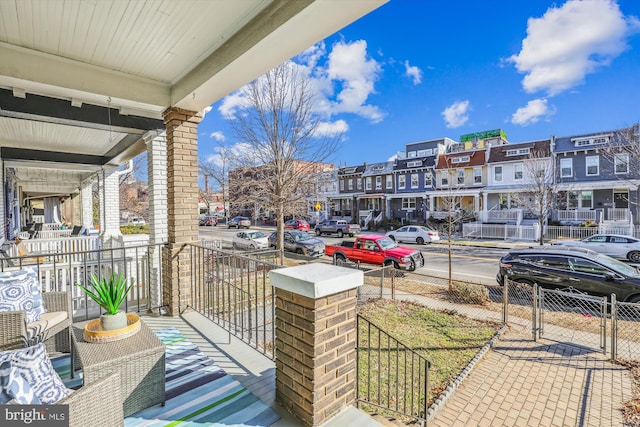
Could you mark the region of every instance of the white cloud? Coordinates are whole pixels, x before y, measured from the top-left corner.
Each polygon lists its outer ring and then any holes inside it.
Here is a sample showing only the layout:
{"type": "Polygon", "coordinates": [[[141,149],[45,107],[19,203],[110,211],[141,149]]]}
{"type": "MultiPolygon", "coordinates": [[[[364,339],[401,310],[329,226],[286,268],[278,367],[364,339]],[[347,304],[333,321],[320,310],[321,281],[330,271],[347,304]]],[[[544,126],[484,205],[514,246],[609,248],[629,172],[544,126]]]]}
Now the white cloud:
{"type": "Polygon", "coordinates": [[[470,102],[467,100],[455,102],[451,105],[443,110],[442,114],[446,123],[446,128],[456,128],[461,126],[465,124],[469,119],[468,112],[471,111],[470,102]]]}
{"type": "Polygon", "coordinates": [[[536,123],[542,118],[545,118],[555,114],[555,110],[552,106],[549,107],[547,99],[534,99],[536,100],[529,101],[526,106],[518,109],[512,116],[511,123],[524,126],[536,123]]]}
{"type": "Polygon", "coordinates": [[[208,136],[212,139],[214,139],[217,141],[221,142],[225,141],[225,137],[223,133],[224,132],[218,131],[214,132],[213,132],[208,136]]]}
{"type": "Polygon", "coordinates": [[[508,60],[514,63],[518,71],[525,74],[522,84],[525,91],[531,93],[542,90],[552,96],[582,83],[586,75],[595,72],[600,68],[608,65],[627,48],[625,37],[640,30],[640,21],[634,16],[625,17],[621,12],[615,0],[591,0],[587,1],[569,0],[560,8],[552,7],[540,18],[532,18],[528,19],[527,36],[523,41],[521,51],[516,55],[511,56],[508,60]]]}
{"type": "Polygon", "coordinates": [[[349,128],[348,124],[343,120],[338,120],[333,122],[320,122],[315,130],[314,135],[318,137],[327,136],[331,137],[336,135],[343,134],[347,132],[349,128]]]}
{"type": "Polygon", "coordinates": [[[236,157],[246,159],[250,159],[256,157],[252,155],[254,148],[250,144],[244,143],[238,143],[228,147],[220,147],[218,146],[214,147],[214,153],[206,157],[205,161],[218,167],[223,167],[229,168],[231,164],[227,163],[226,166],[222,154],[225,149],[230,153],[225,157],[236,157]]]}
{"type": "MultiPolygon", "coordinates": [[[[354,114],[365,118],[374,124],[384,119],[385,114],[380,108],[367,102],[370,95],[375,93],[375,83],[380,77],[382,70],[380,63],[368,56],[367,45],[364,39],[350,43],[342,42],[335,43],[328,55],[324,43],[317,44],[306,50],[289,62],[291,66],[298,67],[310,80],[317,95],[314,101],[316,113],[329,117],[338,114],[354,114]]],[[[235,115],[247,107],[243,87],[223,99],[218,109],[221,115],[228,119],[233,119],[235,115]]]]}
{"type": "Polygon", "coordinates": [[[413,84],[416,85],[420,84],[422,80],[423,71],[421,69],[416,66],[410,66],[409,61],[405,61],[404,63],[406,71],[406,75],[412,79],[413,80],[413,84]]]}

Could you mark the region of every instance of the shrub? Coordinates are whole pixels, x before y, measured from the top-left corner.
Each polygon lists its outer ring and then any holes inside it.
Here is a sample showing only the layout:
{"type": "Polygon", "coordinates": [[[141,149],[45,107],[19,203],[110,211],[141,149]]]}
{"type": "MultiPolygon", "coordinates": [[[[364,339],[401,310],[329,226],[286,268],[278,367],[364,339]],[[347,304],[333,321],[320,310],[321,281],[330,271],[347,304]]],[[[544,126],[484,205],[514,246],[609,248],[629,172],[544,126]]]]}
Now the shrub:
{"type": "Polygon", "coordinates": [[[488,290],[485,286],[461,282],[453,282],[452,287],[452,293],[458,298],[459,302],[470,304],[485,304],[489,302],[489,294],[488,290]]]}

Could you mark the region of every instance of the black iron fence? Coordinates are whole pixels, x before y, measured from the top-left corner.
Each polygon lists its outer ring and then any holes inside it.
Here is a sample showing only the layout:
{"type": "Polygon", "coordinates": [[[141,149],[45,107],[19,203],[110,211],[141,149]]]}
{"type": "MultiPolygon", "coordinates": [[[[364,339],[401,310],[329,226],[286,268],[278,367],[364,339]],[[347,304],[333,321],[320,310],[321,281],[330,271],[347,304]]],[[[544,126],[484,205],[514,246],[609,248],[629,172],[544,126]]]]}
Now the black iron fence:
{"type": "Polygon", "coordinates": [[[234,253],[200,245],[188,245],[191,262],[190,275],[191,291],[191,308],[199,312],[230,333],[270,358],[274,358],[275,316],[275,305],[273,288],[269,280],[269,270],[283,267],[276,264],[278,251],[261,251],[234,253]]]}
{"type": "Polygon", "coordinates": [[[428,375],[430,364],[428,360],[386,332],[358,314],[357,319],[357,357],[356,361],[357,371],[356,379],[357,403],[365,409],[380,408],[426,424],[429,395],[428,375]]]}

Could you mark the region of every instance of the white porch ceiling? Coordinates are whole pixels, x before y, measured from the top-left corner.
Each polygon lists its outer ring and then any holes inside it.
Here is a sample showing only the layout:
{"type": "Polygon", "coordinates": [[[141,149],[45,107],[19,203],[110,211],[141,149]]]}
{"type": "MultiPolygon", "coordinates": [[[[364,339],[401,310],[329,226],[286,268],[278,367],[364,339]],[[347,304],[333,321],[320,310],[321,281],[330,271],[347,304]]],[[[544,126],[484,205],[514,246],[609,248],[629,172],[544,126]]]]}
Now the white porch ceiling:
{"type": "Polygon", "coordinates": [[[92,160],[87,168],[113,163],[122,163],[144,150],[143,135],[149,131],[163,130],[162,112],[171,107],[200,111],[276,65],[300,52],[383,4],[389,0],[8,0],[0,0],[0,147],[4,160],[15,161],[16,168],[30,160],[41,162],[46,156],[57,162],[65,162],[68,154],[85,155],[92,160]]]}

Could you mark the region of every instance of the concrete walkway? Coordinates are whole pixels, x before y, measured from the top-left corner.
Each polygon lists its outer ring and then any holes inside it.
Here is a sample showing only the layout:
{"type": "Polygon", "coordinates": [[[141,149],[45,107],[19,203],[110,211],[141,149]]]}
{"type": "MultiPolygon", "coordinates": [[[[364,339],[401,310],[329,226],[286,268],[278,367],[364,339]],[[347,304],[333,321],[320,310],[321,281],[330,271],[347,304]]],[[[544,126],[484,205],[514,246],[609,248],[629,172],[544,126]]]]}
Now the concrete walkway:
{"type": "Polygon", "coordinates": [[[622,403],[632,397],[633,384],[628,369],[611,363],[605,355],[588,349],[542,339],[534,343],[529,332],[509,329],[475,367],[471,373],[430,421],[428,425],[437,427],[457,426],[623,426],[622,403]]]}

